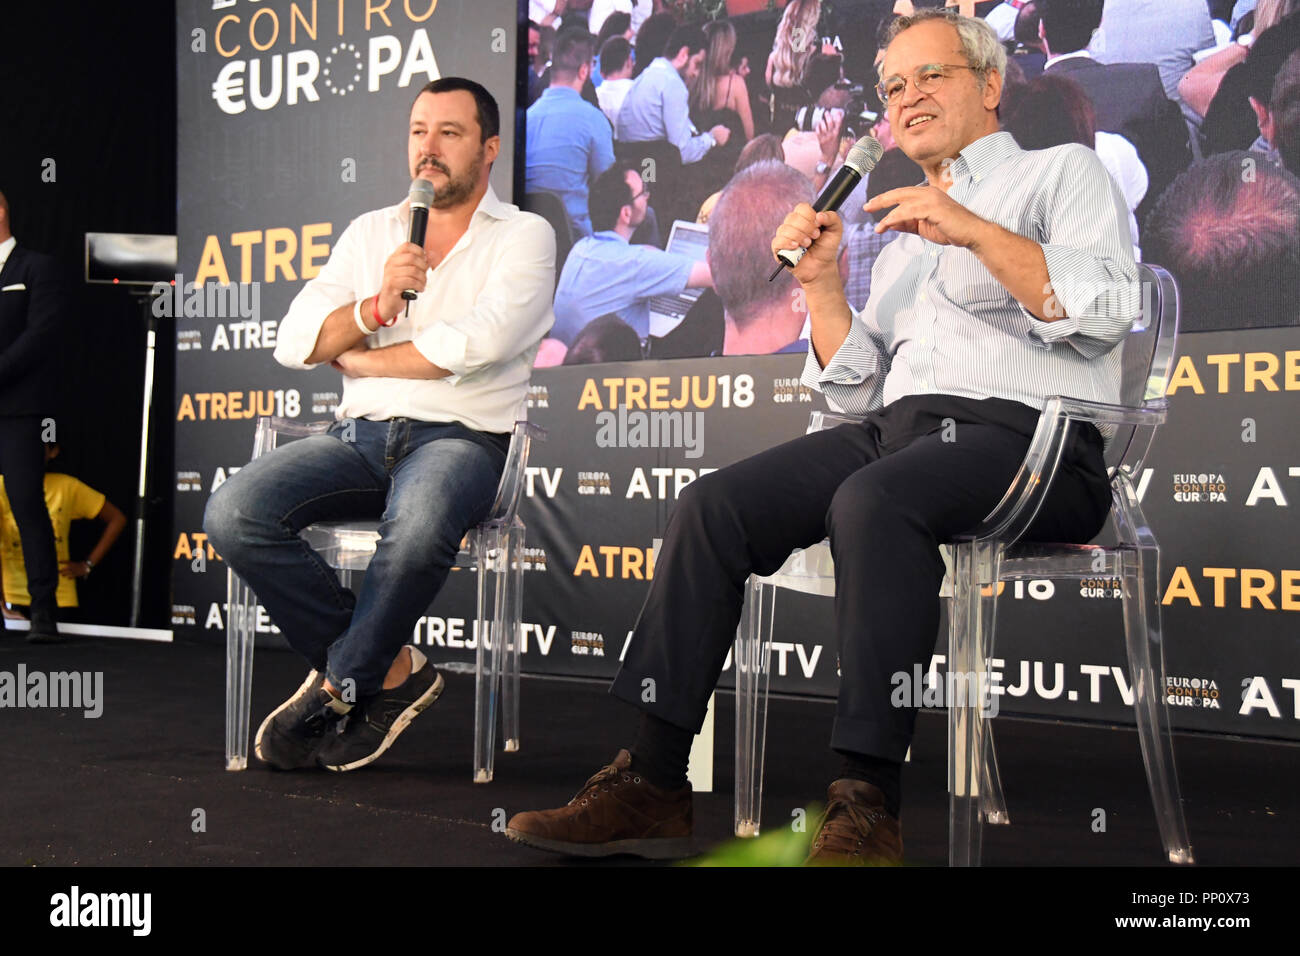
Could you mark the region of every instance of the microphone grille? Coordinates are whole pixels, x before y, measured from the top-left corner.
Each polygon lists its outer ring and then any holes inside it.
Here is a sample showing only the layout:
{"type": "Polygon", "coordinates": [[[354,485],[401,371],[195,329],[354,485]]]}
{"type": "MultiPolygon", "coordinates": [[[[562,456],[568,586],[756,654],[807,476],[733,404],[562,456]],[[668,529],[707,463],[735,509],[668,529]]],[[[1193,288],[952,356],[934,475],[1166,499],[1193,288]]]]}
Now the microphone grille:
{"type": "Polygon", "coordinates": [[[427,179],[417,178],[412,181],[408,195],[411,206],[428,208],[435,199],[435,191],[433,185],[427,179]]]}
{"type": "Polygon", "coordinates": [[[878,140],[870,135],[864,135],[850,149],[845,160],[845,165],[864,176],[870,172],[883,156],[884,148],[878,140]]]}

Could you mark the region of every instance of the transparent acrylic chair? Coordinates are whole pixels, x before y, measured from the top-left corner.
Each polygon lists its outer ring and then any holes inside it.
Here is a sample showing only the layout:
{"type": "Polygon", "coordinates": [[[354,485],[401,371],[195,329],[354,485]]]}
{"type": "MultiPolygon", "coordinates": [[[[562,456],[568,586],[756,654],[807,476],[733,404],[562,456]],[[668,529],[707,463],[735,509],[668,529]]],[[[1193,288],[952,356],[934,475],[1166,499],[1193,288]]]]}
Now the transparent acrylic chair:
{"type": "MultiPolygon", "coordinates": [[[[1179,313],[1178,289],[1169,273],[1157,265],[1139,264],[1145,308],[1123,345],[1121,404],[1113,405],[1062,397],[1048,399],[1024,461],[1002,500],[978,527],[950,543],[951,567],[943,592],[950,595],[948,673],[987,676],[987,661],[992,658],[996,604],[1000,583],[1020,579],[1112,577],[1122,580],[1123,617],[1137,731],[1162,843],[1170,863],[1194,862],[1182,809],[1164,691],[1165,673],[1159,582],[1159,547],[1133,490],[1157,428],[1166,418],[1165,390],[1173,365],[1179,313]],[[1071,419],[1116,427],[1105,457],[1111,474],[1112,514],[1118,538],[1117,547],[1057,544],[1016,544],[1036,516],[1061,460],[1071,419]]],[[[750,578],[735,648],[737,721],[735,830],[738,836],[756,835],[759,830],[770,647],[777,587],[830,596],[835,594],[834,570],[828,541],[795,552],[774,575],[750,578]]],[[[979,865],[983,822],[1009,824],[999,776],[986,688],[948,699],[950,820],[949,863],[954,866],[979,865]]],[[[814,411],[808,432],[859,419],[814,411]]]]}
{"type": "MultiPolygon", "coordinates": [[[[501,715],[505,752],[519,750],[519,689],[523,554],[526,528],[517,514],[532,440],[545,441],[546,430],[525,421],[515,422],[501,480],[490,515],[464,538],[454,566],[477,571],[474,758],[473,782],[489,782],[493,779],[497,715],[501,715]]],[[[252,671],[257,601],[255,594],[233,571],[228,570],[226,714],[226,768],[233,771],[246,769],[248,759],[252,671]]],[[[352,571],[364,571],[373,556],[379,536],[377,521],[318,523],[303,530],[303,537],[339,574],[344,587],[350,587],[352,571]]],[[[262,417],[258,419],[253,458],[269,453],[281,438],[299,438],[323,433],[332,422],[302,423],[287,419],[262,417]]]]}

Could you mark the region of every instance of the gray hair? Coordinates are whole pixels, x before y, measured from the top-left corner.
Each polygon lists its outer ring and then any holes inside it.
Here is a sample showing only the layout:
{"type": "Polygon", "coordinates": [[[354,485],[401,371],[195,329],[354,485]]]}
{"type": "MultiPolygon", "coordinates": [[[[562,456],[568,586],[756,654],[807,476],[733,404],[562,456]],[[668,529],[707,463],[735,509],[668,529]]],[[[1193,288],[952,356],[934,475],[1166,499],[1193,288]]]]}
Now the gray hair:
{"type": "MultiPolygon", "coordinates": [[[[923,8],[912,15],[895,17],[889,24],[884,37],[886,47],[903,31],[922,22],[933,20],[942,20],[953,26],[959,34],[964,56],[983,87],[989,71],[994,70],[1005,77],[1007,61],[1006,52],[993,29],[984,19],[965,17],[948,8],[923,8]]],[[[878,78],[883,80],[883,57],[878,67],[878,78]]]]}
{"type": "Polygon", "coordinates": [[[786,315],[793,306],[791,294],[795,283],[788,269],[777,282],[765,281],[772,263],[771,238],[794,207],[801,202],[811,202],[814,197],[811,183],[802,173],[777,160],[762,160],[735,174],[724,188],[709,218],[709,254],[714,288],[727,313],[740,324],[747,325],[765,315],[768,310],[779,309],[786,315]]]}

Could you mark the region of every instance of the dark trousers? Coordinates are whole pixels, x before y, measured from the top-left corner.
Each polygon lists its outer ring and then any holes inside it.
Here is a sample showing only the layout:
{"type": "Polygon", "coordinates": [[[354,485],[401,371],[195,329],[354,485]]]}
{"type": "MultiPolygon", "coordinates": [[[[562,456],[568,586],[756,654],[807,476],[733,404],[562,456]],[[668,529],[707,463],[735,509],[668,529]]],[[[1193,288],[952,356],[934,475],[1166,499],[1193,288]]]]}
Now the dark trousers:
{"type": "Polygon", "coordinates": [[[0,416],[0,472],[20,536],[32,609],[56,614],[56,591],[59,579],[54,534],[44,496],[45,457],[41,434],[41,418],[37,416],[0,416]]]}
{"type": "MultiPolygon", "coordinates": [[[[71,624],[77,624],[88,623],[85,618],[83,608],[79,607],[60,607],[58,611],[58,619],[60,623],[71,624]]],[[[30,605],[9,605],[9,609],[30,620],[31,610],[30,605]]]]}
{"type": "MultiPolygon", "coordinates": [[[[698,732],[738,625],[747,577],[775,573],[795,548],[806,548],[829,536],[836,572],[834,625],[841,679],[831,746],[836,750],[901,761],[911,741],[916,710],[891,706],[891,675],[927,665],[935,647],[941,610],[939,592],[945,570],[938,546],[975,527],[1000,500],[1025,455],[1039,412],[1015,401],[926,395],[906,397],[869,416],[862,425],[846,425],[795,439],[695,481],[685,489],[667,526],[651,587],[611,693],[683,729],[698,732]]],[[[1083,543],[1099,533],[1109,511],[1110,497],[1100,435],[1092,425],[1076,427],[1049,495],[1026,540],[1083,543]]]]}

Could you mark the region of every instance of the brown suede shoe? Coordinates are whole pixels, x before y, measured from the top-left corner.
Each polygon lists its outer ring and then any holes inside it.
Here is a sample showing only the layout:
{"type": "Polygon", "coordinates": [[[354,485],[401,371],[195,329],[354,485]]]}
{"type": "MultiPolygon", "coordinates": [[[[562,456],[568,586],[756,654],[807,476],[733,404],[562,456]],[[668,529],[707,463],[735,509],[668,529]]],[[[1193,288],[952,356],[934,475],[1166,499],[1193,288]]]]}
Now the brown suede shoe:
{"type": "Polygon", "coordinates": [[[828,789],[828,804],[805,865],[853,865],[872,866],[901,865],[903,850],[900,821],[887,813],[883,794],[877,787],[859,780],[841,779],[833,782],[828,789]]]}
{"type": "Polygon", "coordinates": [[[511,840],[541,849],[587,857],[601,857],[624,853],[651,859],[674,859],[692,855],[692,793],[689,785],[677,791],[662,790],[630,770],[631,756],[627,750],[621,750],[613,763],[602,768],[565,807],[552,810],[522,812],[511,818],[505,832],[511,840]]]}

